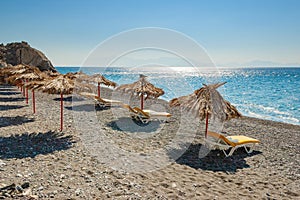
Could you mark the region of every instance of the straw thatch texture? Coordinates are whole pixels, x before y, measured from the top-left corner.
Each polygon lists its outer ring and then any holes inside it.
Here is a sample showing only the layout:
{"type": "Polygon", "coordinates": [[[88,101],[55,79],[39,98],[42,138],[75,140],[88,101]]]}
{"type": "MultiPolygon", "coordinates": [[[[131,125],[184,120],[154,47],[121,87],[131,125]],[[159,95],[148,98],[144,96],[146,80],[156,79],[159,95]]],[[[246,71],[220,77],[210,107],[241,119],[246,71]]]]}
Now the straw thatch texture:
{"type": "Polygon", "coordinates": [[[1,74],[7,78],[4,78],[6,82],[12,84],[12,85],[23,86],[24,84],[24,80],[41,80],[44,78],[46,78],[41,75],[41,71],[36,67],[34,67],[21,64],[16,66],[4,68],[5,69],[1,70],[1,74]]]}
{"type": "Polygon", "coordinates": [[[116,86],[118,85],[114,82],[109,80],[102,75],[100,74],[95,74],[91,76],[89,80],[91,82],[97,83],[99,84],[103,84],[107,86],[117,87],[116,86]]]}
{"type": "Polygon", "coordinates": [[[38,88],[43,86],[45,82],[45,80],[40,80],[42,81],[31,81],[27,83],[25,83],[25,87],[29,89],[34,90],[38,88]]]}
{"type": "Polygon", "coordinates": [[[90,77],[86,74],[80,71],[78,72],[69,72],[66,74],[64,75],[67,77],[73,80],[76,79],[84,80],[89,78],[90,77]]]}
{"type": "Polygon", "coordinates": [[[36,81],[40,81],[48,78],[49,77],[40,72],[36,71],[32,72],[26,73],[28,72],[26,72],[22,74],[17,74],[10,76],[5,80],[14,85],[22,86],[24,82],[19,80],[26,80],[31,81],[35,80],[36,81]]]}
{"type": "Polygon", "coordinates": [[[209,119],[212,115],[222,121],[229,120],[233,118],[237,118],[241,116],[241,115],[238,111],[235,106],[231,105],[228,101],[226,101],[216,89],[221,86],[225,84],[227,82],[220,83],[209,85],[203,85],[205,86],[195,91],[189,95],[176,98],[170,101],[170,106],[180,106],[187,111],[192,112],[195,116],[200,117],[201,120],[205,119],[208,114],[209,119]]]}
{"type": "Polygon", "coordinates": [[[46,80],[40,83],[42,85],[39,87],[37,87],[37,89],[43,92],[51,94],[70,94],[73,92],[74,86],[74,81],[63,75],[61,75],[52,79],[46,80]]]}
{"type": "Polygon", "coordinates": [[[49,77],[53,78],[58,76],[61,75],[59,72],[45,71],[42,72],[42,73],[49,77]]]}
{"type": "Polygon", "coordinates": [[[97,87],[93,85],[85,82],[76,82],[76,84],[74,86],[74,91],[75,93],[88,92],[93,92],[96,88],[97,87]]]}
{"type": "Polygon", "coordinates": [[[10,72],[12,73],[10,74],[21,74],[35,72],[39,72],[37,73],[42,72],[39,69],[39,68],[27,65],[21,64],[18,65],[13,67],[10,72]]]}
{"type": "Polygon", "coordinates": [[[161,88],[159,88],[155,87],[155,86],[146,80],[146,76],[142,75],[140,75],[140,79],[137,81],[131,84],[124,84],[116,88],[117,91],[120,91],[126,93],[131,93],[139,96],[142,95],[146,95],[146,100],[148,97],[152,97],[157,98],[165,93],[164,92],[161,88]]]}
{"type": "Polygon", "coordinates": [[[8,76],[12,75],[28,73],[38,71],[36,72],[40,72],[40,70],[36,67],[31,66],[23,64],[20,64],[15,66],[9,67],[5,67],[0,69],[0,76],[8,76]]]}

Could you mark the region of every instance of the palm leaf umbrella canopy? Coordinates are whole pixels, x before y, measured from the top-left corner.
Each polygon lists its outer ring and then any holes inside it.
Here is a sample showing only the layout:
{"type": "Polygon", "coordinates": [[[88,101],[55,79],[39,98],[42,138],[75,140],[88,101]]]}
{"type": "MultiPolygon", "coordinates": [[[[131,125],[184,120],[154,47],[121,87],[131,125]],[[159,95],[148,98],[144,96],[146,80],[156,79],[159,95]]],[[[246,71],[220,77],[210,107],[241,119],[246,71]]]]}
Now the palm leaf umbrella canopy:
{"type": "Polygon", "coordinates": [[[216,117],[222,121],[229,120],[233,118],[237,118],[241,117],[241,115],[235,106],[231,105],[228,101],[225,100],[217,90],[217,88],[225,84],[227,82],[222,82],[224,83],[220,83],[208,85],[202,84],[205,86],[196,90],[191,94],[186,96],[179,97],[171,100],[170,102],[170,106],[179,106],[195,115],[196,117],[200,117],[200,121],[206,119],[206,124],[205,137],[207,137],[208,127],[208,119],[212,117],[212,116],[216,117]]]}
{"type": "Polygon", "coordinates": [[[61,118],[60,129],[62,132],[63,128],[63,95],[71,94],[73,91],[75,86],[74,85],[74,81],[70,79],[64,75],[60,75],[52,79],[46,80],[41,82],[41,84],[37,89],[45,93],[52,94],[60,94],[61,113],[61,118]]]}
{"type": "Polygon", "coordinates": [[[100,74],[95,74],[91,76],[89,80],[91,82],[97,83],[98,85],[98,97],[100,97],[101,90],[100,89],[100,84],[105,84],[103,85],[115,87],[118,85],[114,82],[109,80],[102,75],[100,74]]]}
{"type": "Polygon", "coordinates": [[[146,78],[147,76],[141,74],[139,80],[131,84],[124,84],[116,88],[117,91],[120,91],[126,93],[130,93],[141,97],[141,107],[142,111],[144,106],[143,104],[145,94],[146,96],[145,100],[150,97],[158,98],[160,96],[164,94],[164,91],[160,88],[155,87],[155,86],[146,80],[146,78]]]}

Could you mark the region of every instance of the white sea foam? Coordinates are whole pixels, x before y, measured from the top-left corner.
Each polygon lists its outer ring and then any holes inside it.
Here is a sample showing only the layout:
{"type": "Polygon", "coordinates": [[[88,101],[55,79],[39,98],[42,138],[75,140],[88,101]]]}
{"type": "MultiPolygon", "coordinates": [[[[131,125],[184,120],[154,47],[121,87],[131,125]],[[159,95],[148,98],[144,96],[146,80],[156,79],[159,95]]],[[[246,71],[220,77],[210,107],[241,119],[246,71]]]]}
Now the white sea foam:
{"type": "Polygon", "coordinates": [[[271,118],[268,116],[266,116],[259,114],[249,111],[246,113],[245,114],[246,116],[258,118],[262,119],[267,118],[271,118]]]}
{"type": "Polygon", "coordinates": [[[300,120],[293,117],[280,117],[285,121],[290,123],[294,123],[299,124],[300,120]]]}

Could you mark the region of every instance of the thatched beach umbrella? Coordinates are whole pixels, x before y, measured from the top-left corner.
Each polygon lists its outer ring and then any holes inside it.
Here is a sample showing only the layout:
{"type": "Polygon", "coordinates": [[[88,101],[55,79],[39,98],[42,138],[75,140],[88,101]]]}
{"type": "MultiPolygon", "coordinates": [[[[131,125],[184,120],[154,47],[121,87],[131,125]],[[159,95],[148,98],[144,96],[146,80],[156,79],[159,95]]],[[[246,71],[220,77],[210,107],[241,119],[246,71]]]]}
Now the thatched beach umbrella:
{"type": "Polygon", "coordinates": [[[98,85],[98,97],[100,97],[100,84],[105,84],[103,85],[109,86],[116,87],[117,84],[114,82],[109,80],[102,75],[100,74],[95,74],[91,76],[89,80],[91,82],[97,83],[98,85]]]}
{"type": "Polygon", "coordinates": [[[12,84],[16,84],[22,88],[23,94],[26,98],[26,102],[28,105],[28,89],[25,90],[23,87],[24,85],[24,79],[27,83],[29,79],[27,78],[33,78],[40,75],[39,74],[42,72],[39,70],[39,68],[23,64],[19,64],[19,65],[11,67],[6,73],[7,73],[10,75],[6,80],[12,84]],[[24,75],[21,79],[20,77],[23,75],[24,75]],[[27,74],[29,74],[30,75],[25,75],[27,74]]]}
{"type": "Polygon", "coordinates": [[[61,113],[61,118],[60,129],[62,132],[63,128],[63,95],[70,94],[73,92],[74,86],[74,81],[70,79],[63,75],[61,75],[52,79],[46,80],[41,83],[42,85],[36,89],[40,90],[45,93],[52,94],[60,94],[61,113]]]}
{"type": "MultiPolygon", "coordinates": [[[[12,66],[1,68],[0,72],[0,76],[1,76],[7,81],[8,81],[7,79],[11,76],[13,75],[14,71],[19,70],[24,68],[24,66],[22,65],[15,65],[17,66],[12,66]]],[[[22,87],[21,86],[21,91],[23,95],[24,97],[25,95],[25,94],[22,87]]]]}
{"type": "Polygon", "coordinates": [[[0,73],[0,75],[6,75],[21,74],[25,72],[29,72],[29,71],[31,72],[36,70],[40,70],[36,67],[35,67],[23,64],[19,64],[19,65],[7,67],[1,68],[0,73]]]}
{"type": "Polygon", "coordinates": [[[32,92],[32,97],[33,109],[33,113],[36,113],[35,97],[35,89],[36,89],[43,86],[45,82],[46,79],[41,80],[31,81],[25,84],[25,86],[26,88],[31,90],[32,92]]]}
{"type": "Polygon", "coordinates": [[[77,90],[73,91],[77,93],[86,92],[90,92],[94,91],[95,86],[91,84],[91,76],[88,75],[81,71],[77,72],[69,72],[65,74],[65,77],[67,77],[74,81],[75,85],[75,88],[73,88],[77,90]]]}
{"type": "Polygon", "coordinates": [[[36,71],[39,71],[40,72],[39,68],[36,67],[23,64],[20,64],[16,66],[13,66],[11,70],[10,69],[11,74],[21,74],[28,73],[36,71]]]}
{"type": "Polygon", "coordinates": [[[225,84],[226,82],[220,83],[209,85],[203,85],[205,86],[195,91],[189,95],[176,98],[170,101],[170,106],[180,106],[184,109],[193,113],[196,117],[200,117],[200,121],[206,119],[206,126],[205,137],[207,137],[208,127],[208,119],[212,116],[216,117],[222,121],[229,120],[235,118],[241,117],[241,115],[238,111],[235,106],[231,105],[228,101],[226,101],[216,89],[221,86],[225,84]]]}
{"type": "Polygon", "coordinates": [[[69,72],[65,74],[65,76],[73,80],[77,79],[81,82],[82,81],[84,81],[90,78],[90,76],[89,76],[83,72],[81,71],[77,72],[69,72]]]}
{"type": "Polygon", "coordinates": [[[51,78],[58,77],[56,76],[63,75],[58,72],[48,71],[43,71],[42,73],[51,78]]]}
{"type": "MultiPolygon", "coordinates": [[[[32,95],[32,99],[33,113],[36,113],[35,98],[35,87],[33,86],[37,85],[36,82],[37,81],[42,81],[48,79],[49,77],[45,74],[44,73],[35,71],[35,72],[24,74],[20,75],[16,80],[21,79],[29,80],[29,82],[30,84],[33,80],[35,84],[36,85],[32,84],[32,87],[29,88],[27,84],[25,84],[26,90],[31,89],[32,95]]],[[[27,98],[27,102],[28,104],[28,100],[27,98]]],[[[28,99],[28,94],[27,97],[28,99]]]]}
{"type": "Polygon", "coordinates": [[[160,88],[155,87],[155,86],[146,80],[146,78],[147,76],[141,74],[139,80],[131,84],[125,84],[120,86],[115,89],[118,91],[124,92],[127,93],[131,93],[141,97],[141,107],[142,111],[144,106],[143,104],[145,94],[146,96],[145,100],[150,97],[158,98],[160,96],[164,94],[164,91],[160,88]]]}

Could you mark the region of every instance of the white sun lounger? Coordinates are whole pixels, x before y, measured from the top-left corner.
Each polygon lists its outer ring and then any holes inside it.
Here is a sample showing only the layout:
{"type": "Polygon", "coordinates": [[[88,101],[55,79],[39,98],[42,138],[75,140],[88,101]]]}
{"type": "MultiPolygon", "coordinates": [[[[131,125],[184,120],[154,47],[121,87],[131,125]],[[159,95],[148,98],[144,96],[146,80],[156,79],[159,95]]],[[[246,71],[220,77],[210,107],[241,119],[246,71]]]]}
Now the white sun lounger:
{"type": "Polygon", "coordinates": [[[118,106],[122,106],[123,104],[123,102],[116,100],[107,99],[96,96],[94,97],[97,104],[101,107],[107,107],[118,106]]]}
{"type": "Polygon", "coordinates": [[[164,121],[164,122],[168,120],[172,115],[170,113],[164,112],[159,112],[151,110],[147,110],[145,109],[142,111],[150,116],[150,118],[152,118],[156,119],[160,121],[164,121]]]}
{"type": "Polygon", "coordinates": [[[205,139],[206,146],[208,146],[208,148],[212,150],[217,149],[222,150],[226,157],[232,156],[232,155],[236,149],[240,147],[244,147],[247,153],[251,153],[253,151],[253,147],[260,142],[259,140],[249,137],[241,135],[231,136],[225,136],[222,134],[217,133],[209,131],[208,132],[208,138],[205,139]],[[229,154],[225,151],[228,150],[230,149],[229,154]]]}
{"type": "Polygon", "coordinates": [[[100,107],[104,107],[119,106],[123,105],[123,102],[116,100],[107,99],[99,97],[95,94],[93,93],[81,92],[83,93],[78,93],[83,96],[94,100],[96,104],[100,106],[100,107]]]}
{"type": "Polygon", "coordinates": [[[147,123],[151,121],[152,120],[157,120],[165,122],[168,119],[172,116],[170,113],[164,112],[158,112],[151,110],[141,110],[140,108],[136,107],[133,108],[126,104],[124,104],[123,107],[128,109],[131,117],[140,121],[143,123],[147,123]]]}

